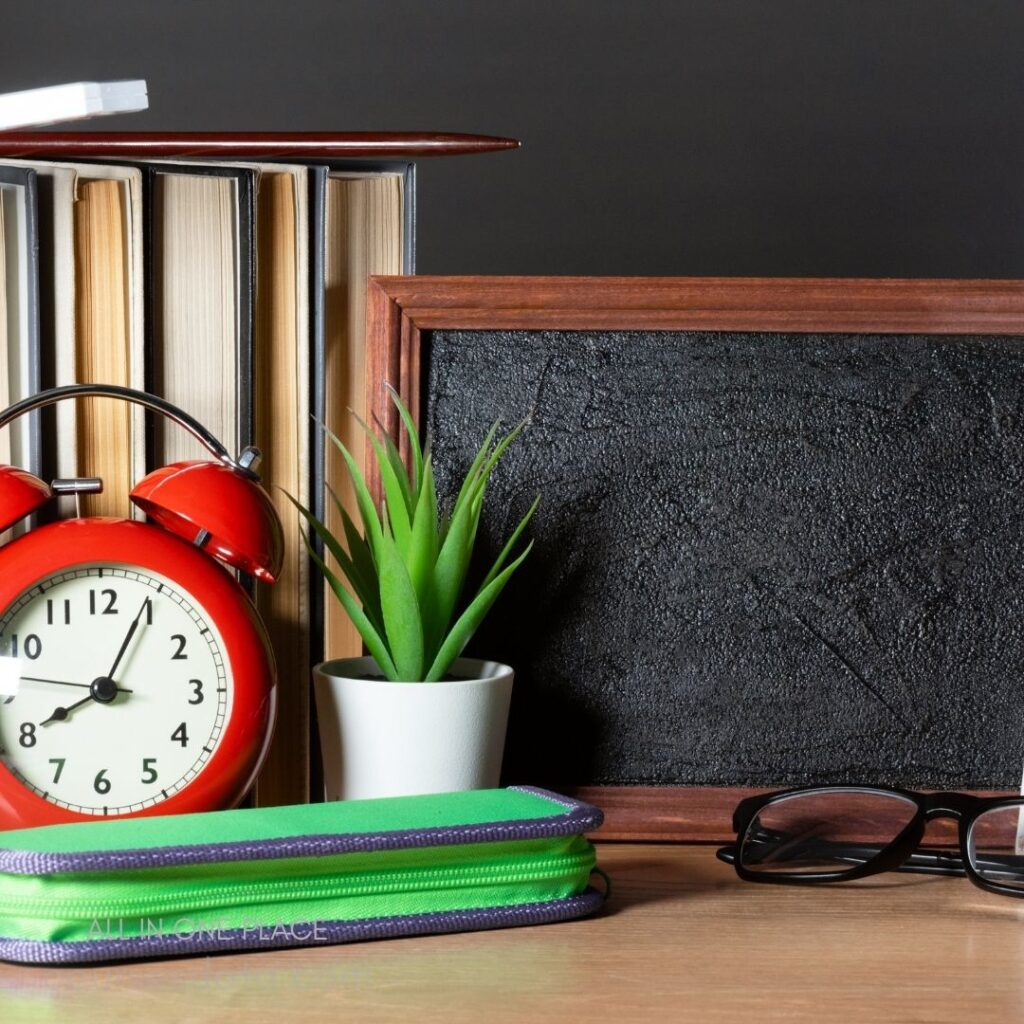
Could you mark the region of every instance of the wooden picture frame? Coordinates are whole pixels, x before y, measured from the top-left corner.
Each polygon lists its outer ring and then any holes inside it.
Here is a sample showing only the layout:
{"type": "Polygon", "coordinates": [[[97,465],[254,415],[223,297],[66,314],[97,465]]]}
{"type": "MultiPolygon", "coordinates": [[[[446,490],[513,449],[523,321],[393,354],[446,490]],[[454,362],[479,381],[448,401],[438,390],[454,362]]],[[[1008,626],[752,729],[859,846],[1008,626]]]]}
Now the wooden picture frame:
{"type": "MultiPolygon", "coordinates": [[[[798,333],[957,334],[1024,335],[1024,281],[712,278],[444,277],[373,277],[368,292],[367,409],[398,439],[398,417],[381,384],[393,384],[420,421],[421,340],[426,333],[437,329],[522,330],[706,330],[798,333]]],[[[610,787],[582,787],[574,794],[597,803],[607,812],[602,837],[618,839],[717,841],[731,838],[731,813],[740,798],[760,790],[714,787],[610,787]]],[[[379,495],[379,480],[370,480],[379,495]]]]}

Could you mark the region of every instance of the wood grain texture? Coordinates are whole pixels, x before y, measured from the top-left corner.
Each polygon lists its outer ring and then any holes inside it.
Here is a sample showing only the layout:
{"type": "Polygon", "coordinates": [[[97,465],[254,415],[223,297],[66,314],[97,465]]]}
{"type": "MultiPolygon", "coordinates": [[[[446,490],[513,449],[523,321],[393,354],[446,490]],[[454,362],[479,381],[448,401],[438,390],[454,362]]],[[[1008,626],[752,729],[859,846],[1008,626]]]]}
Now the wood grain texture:
{"type": "Polygon", "coordinates": [[[403,132],[297,132],[177,132],[161,133],[83,132],[0,132],[0,156],[46,159],[76,158],[80,157],[133,160],[172,157],[238,158],[268,160],[290,158],[311,159],[428,157],[476,154],[517,148],[521,144],[515,139],[470,134],[403,132]]]}
{"type": "Polygon", "coordinates": [[[486,325],[497,328],[557,328],[572,323],[591,328],[642,329],[658,326],[680,330],[714,325],[731,330],[767,330],[769,321],[787,330],[834,332],[859,329],[893,333],[914,329],[931,333],[1019,333],[1024,323],[1024,282],[1009,280],[770,278],[490,277],[426,276],[379,277],[373,282],[421,328],[486,325]]]}
{"type": "Polygon", "coordinates": [[[663,842],[670,841],[703,842],[729,842],[735,838],[732,828],[732,813],[737,804],[745,798],[769,790],[734,787],[686,787],[589,786],[585,787],[563,787],[563,791],[604,811],[605,820],[597,835],[606,840],[663,842]]]}
{"type": "Polygon", "coordinates": [[[705,278],[380,276],[370,280],[367,308],[367,405],[394,436],[398,437],[398,417],[381,384],[391,383],[418,414],[419,375],[411,371],[410,360],[417,359],[422,332],[438,329],[722,330],[726,331],[1024,334],[1024,282],[973,280],[705,278]]]}
{"type": "MultiPolygon", "coordinates": [[[[562,791],[601,808],[605,815],[605,822],[595,835],[604,840],[664,842],[731,842],[735,837],[732,827],[732,814],[737,804],[747,797],[773,790],[735,787],[700,787],[589,786],[585,787],[561,787],[562,791]]],[[[957,825],[950,820],[938,819],[930,827],[926,838],[929,843],[956,843],[957,825]]],[[[977,796],[1015,796],[1015,792],[1003,790],[971,790],[977,796]]],[[[890,837],[872,833],[871,840],[890,837]]],[[[837,798],[837,807],[841,808],[843,802],[837,798]]]]}
{"type": "Polygon", "coordinates": [[[854,886],[802,888],[744,883],[706,847],[599,845],[598,861],[612,878],[613,896],[605,911],[592,919],[540,927],[364,943],[348,946],[70,969],[0,965],[0,996],[5,1024],[112,1024],[119,1021],[274,1024],[286,1019],[312,1024],[348,1019],[364,1022],[530,1022],[534,1024],[677,1021],[705,1024],[843,1022],[961,1024],[965,1021],[1014,1022],[1024,1013],[1024,945],[1021,901],[982,892],[964,879],[888,874],[854,886]]]}

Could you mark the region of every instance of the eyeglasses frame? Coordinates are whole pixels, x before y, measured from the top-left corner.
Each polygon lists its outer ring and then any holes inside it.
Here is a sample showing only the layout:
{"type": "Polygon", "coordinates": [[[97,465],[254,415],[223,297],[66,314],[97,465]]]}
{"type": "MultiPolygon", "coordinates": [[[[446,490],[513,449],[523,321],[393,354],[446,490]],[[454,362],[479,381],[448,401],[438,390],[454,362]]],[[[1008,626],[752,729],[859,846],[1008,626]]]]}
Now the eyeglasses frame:
{"type": "Polygon", "coordinates": [[[971,862],[969,851],[973,828],[981,814],[1000,807],[1013,807],[1024,811],[1024,795],[982,797],[956,792],[919,792],[892,787],[872,786],[829,785],[794,788],[747,797],[739,803],[733,812],[733,828],[736,834],[736,842],[717,851],[718,858],[733,864],[739,877],[747,881],[780,884],[800,885],[852,881],[892,870],[936,874],[965,875],[981,889],[1024,899],[1024,887],[1009,886],[982,877],[971,862]],[[834,872],[772,873],[751,871],[742,864],[739,853],[754,819],[765,807],[792,797],[831,793],[870,794],[901,797],[917,806],[914,815],[900,833],[878,851],[877,855],[859,866],[834,872]],[[940,818],[951,818],[958,824],[959,856],[940,850],[918,850],[928,822],[940,818]]]}

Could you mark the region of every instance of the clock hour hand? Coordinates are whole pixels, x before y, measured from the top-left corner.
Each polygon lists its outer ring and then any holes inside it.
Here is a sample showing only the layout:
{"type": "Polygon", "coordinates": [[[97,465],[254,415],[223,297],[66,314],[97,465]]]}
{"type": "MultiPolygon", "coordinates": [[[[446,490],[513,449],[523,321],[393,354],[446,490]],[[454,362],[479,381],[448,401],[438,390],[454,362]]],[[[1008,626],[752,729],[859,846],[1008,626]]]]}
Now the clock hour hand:
{"type": "Polygon", "coordinates": [[[77,702],[66,707],[61,706],[56,708],[52,714],[46,719],[40,723],[41,727],[55,721],[62,721],[66,720],[70,712],[83,705],[92,701],[94,696],[90,695],[77,702]]]}
{"type": "Polygon", "coordinates": [[[55,721],[63,721],[67,719],[70,713],[77,708],[92,702],[107,704],[112,703],[120,692],[129,692],[118,687],[111,678],[100,676],[89,685],[90,694],[71,705],[57,707],[47,719],[39,724],[43,726],[55,721]]]}

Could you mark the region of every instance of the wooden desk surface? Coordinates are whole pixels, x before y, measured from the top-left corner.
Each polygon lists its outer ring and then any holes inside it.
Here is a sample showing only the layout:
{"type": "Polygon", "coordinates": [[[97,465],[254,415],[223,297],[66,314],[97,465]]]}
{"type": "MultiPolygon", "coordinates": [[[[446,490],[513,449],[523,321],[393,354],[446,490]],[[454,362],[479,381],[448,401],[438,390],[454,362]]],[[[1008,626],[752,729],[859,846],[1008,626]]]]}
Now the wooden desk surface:
{"type": "Polygon", "coordinates": [[[606,912],[594,919],[535,928],[366,943],[356,945],[90,968],[33,968],[0,964],[0,1018],[4,1024],[131,1020],[154,1024],[356,1021],[588,1022],[672,1020],[710,1022],[910,1022],[1019,1021],[1024,1015],[1024,901],[986,894],[962,879],[891,875],[859,887],[807,889],[745,884],[714,858],[712,848],[602,844],[598,858],[614,879],[615,895],[606,912]]]}

